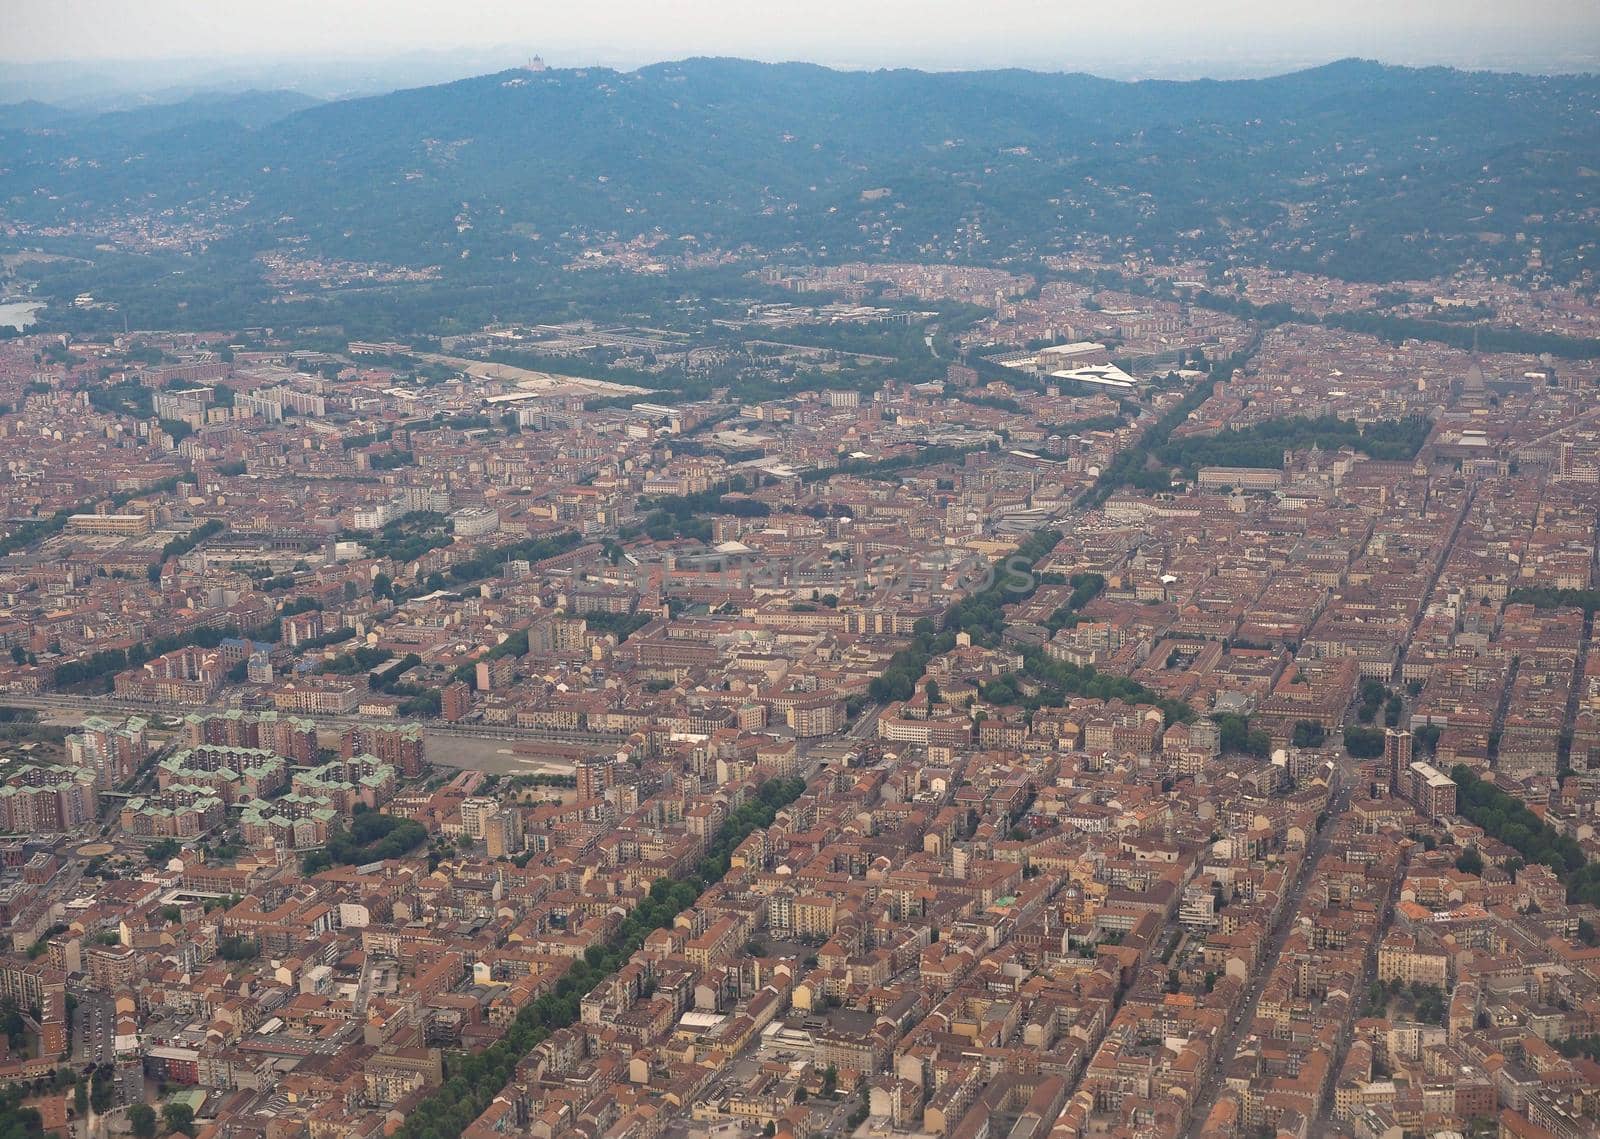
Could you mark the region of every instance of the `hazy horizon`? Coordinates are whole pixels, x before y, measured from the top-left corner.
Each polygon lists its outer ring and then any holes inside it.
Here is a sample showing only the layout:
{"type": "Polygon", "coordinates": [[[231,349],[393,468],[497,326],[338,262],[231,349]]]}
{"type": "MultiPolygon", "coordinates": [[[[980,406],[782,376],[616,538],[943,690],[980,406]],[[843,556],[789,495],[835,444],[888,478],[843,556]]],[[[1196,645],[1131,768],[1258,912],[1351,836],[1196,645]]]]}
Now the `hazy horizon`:
{"type": "Polygon", "coordinates": [[[70,97],[75,77],[51,73],[62,68],[103,75],[106,90],[129,93],[259,77],[275,86],[336,91],[341,65],[352,69],[347,90],[434,82],[521,63],[537,53],[553,66],[630,68],[693,56],[729,56],[768,61],[805,61],[845,69],[911,67],[940,71],[1014,67],[1046,71],[1084,71],[1112,78],[1237,78],[1279,73],[1353,56],[1408,66],[1440,65],[1538,73],[1600,70],[1600,7],[1584,0],[1530,0],[1513,8],[1498,0],[1354,0],[1335,9],[1305,0],[1226,0],[1208,5],[1155,0],[1132,12],[1096,5],[999,0],[980,5],[942,0],[880,0],[868,6],[837,0],[736,5],[727,0],[663,3],[636,0],[581,6],[479,0],[445,9],[415,0],[282,0],[276,4],[220,0],[200,10],[178,0],[147,0],[134,11],[116,0],[60,0],[13,10],[0,64],[0,94],[63,89],[70,97]]]}
{"type": "Polygon", "coordinates": [[[1226,81],[1264,78],[1311,69],[1353,57],[1401,67],[1445,66],[1468,70],[1547,75],[1600,73],[1600,62],[1532,67],[1507,58],[1451,62],[1374,57],[1360,54],[1234,56],[1229,59],[1180,61],[1131,56],[1052,65],[1019,61],[874,63],[711,52],[634,59],[582,58],[505,47],[433,52],[411,52],[363,57],[240,57],[229,59],[96,60],[25,63],[0,60],[0,106],[36,101],[83,113],[171,103],[194,97],[280,90],[331,100],[379,95],[390,91],[441,84],[522,66],[536,56],[554,68],[606,67],[626,71],[698,57],[720,56],[772,63],[807,63],[847,72],[904,68],[939,73],[1014,68],[1044,73],[1084,73],[1111,80],[1226,81]]]}

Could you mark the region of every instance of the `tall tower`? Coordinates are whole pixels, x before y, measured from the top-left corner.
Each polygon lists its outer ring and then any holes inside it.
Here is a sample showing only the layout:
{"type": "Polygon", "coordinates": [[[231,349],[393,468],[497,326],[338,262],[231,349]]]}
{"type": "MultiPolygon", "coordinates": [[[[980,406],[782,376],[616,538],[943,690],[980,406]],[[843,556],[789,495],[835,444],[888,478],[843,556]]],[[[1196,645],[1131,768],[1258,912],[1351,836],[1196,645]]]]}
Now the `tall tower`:
{"type": "Polygon", "coordinates": [[[584,800],[604,797],[606,790],[614,784],[613,760],[611,756],[599,755],[580,761],[577,767],[578,790],[580,800],[584,800]]]}
{"type": "Polygon", "coordinates": [[[1384,747],[1384,758],[1388,773],[1390,795],[1401,796],[1401,779],[1410,767],[1412,754],[1412,735],[1409,731],[1395,728],[1387,728],[1385,732],[1384,747]]]}

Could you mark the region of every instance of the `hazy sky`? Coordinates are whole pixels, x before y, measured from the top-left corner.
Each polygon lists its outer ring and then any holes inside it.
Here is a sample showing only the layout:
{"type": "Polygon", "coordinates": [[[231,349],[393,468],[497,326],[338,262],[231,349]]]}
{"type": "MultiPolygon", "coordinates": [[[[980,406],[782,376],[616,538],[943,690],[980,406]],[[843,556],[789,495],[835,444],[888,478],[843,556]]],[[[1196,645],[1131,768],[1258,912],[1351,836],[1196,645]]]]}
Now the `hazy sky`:
{"type": "Polygon", "coordinates": [[[1052,69],[1124,70],[1130,61],[1149,61],[1151,71],[1205,72],[1209,65],[1314,61],[1357,55],[1393,62],[1507,66],[1546,70],[1592,67],[1600,54],[1600,0],[1055,0],[450,0],[0,0],[0,58],[13,62],[172,58],[369,57],[421,50],[496,49],[543,54],[552,64],[632,64],[697,54],[726,54],[765,59],[804,59],[844,66],[978,67],[1010,64],[1052,69]]]}

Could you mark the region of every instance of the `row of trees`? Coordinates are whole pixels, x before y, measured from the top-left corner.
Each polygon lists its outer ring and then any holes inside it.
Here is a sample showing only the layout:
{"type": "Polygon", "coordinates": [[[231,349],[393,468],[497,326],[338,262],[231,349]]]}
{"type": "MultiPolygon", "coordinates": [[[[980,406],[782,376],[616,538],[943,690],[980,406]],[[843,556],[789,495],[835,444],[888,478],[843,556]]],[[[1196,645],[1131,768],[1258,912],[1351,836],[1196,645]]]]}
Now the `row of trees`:
{"type": "Polygon", "coordinates": [[[210,519],[182,538],[172,539],[163,545],[158,561],[150,567],[149,576],[152,581],[159,580],[162,567],[166,561],[189,552],[198,546],[200,542],[223,531],[227,525],[219,519],[210,519]]]}
{"type": "Polygon", "coordinates": [[[1457,765],[1450,774],[1457,786],[1457,811],[1487,833],[1512,847],[1527,861],[1544,864],[1554,870],[1566,884],[1569,903],[1600,904],[1600,863],[1589,863],[1577,841],[1569,835],[1559,834],[1521,801],[1478,776],[1467,765],[1457,765]]]}
{"type": "Polygon", "coordinates": [[[1348,313],[1331,313],[1322,318],[1322,323],[1372,335],[1396,343],[1409,339],[1441,342],[1463,350],[1476,349],[1486,352],[1507,352],[1523,354],[1549,354],[1558,358],[1587,359],[1600,355],[1600,339],[1572,337],[1560,334],[1481,325],[1468,325],[1403,317],[1368,310],[1348,313]]]}
{"type": "Polygon", "coordinates": [[[1024,600],[1037,587],[1030,571],[1059,541],[1061,534],[1053,530],[1041,530],[1028,537],[1010,558],[997,560],[990,568],[990,584],[949,607],[939,630],[926,618],[915,623],[911,643],[892,657],[882,673],[871,681],[868,695],[878,703],[911,698],[930,658],[954,649],[958,633],[966,632],[976,644],[997,645],[1005,624],[1003,606],[1009,601],[1024,600]]]}
{"type": "Polygon", "coordinates": [[[214,648],[228,638],[243,637],[253,641],[276,642],[281,634],[281,621],[274,619],[249,631],[236,628],[197,628],[182,634],[159,637],[126,650],[114,649],[100,651],[81,661],[69,661],[57,666],[55,673],[55,683],[58,688],[68,687],[102,678],[125,669],[137,667],[147,661],[185,647],[214,648]]]}
{"type": "Polygon", "coordinates": [[[1046,626],[1052,634],[1063,628],[1070,628],[1077,624],[1081,610],[1105,589],[1106,581],[1102,574],[1090,572],[1073,574],[1068,582],[1073,590],[1066,603],[1057,609],[1047,620],[1046,626]]]}
{"type": "Polygon", "coordinates": [[[431,575],[422,587],[394,595],[398,601],[430,589],[445,588],[452,585],[463,585],[497,576],[509,561],[537,562],[572,549],[581,542],[581,535],[573,531],[563,531],[546,537],[532,538],[502,546],[483,549],[468,559],[456,564],[444,573],[431,575]]]}
{"type": "Polygon", "coordinates": [[[870,478],[886,478],[908,469],[958,462],[968,454],[987,449],[983,447],[928,446],[914,453],[875,460],[845,460],[833,467],[815,468],[801,473],[801,482],[807,484],[827,479],[835,475],[849,475],[870,478]]]}
{"type": "Polygon", "coordinates": [[[753,799],[730,814],[692,876],[681,880],[662,878],[653,883],[648,896],[624,919],[615,935],[603,946],[591,946],[582,958],[575,961],[553,989],[522,1009],[499,1041],[474,1055],[449,1054],[444,1084],[416,1107],[392,1139],[448,1139],[461,1134],[508,1082],[518,1061],[553,1032],[577,1021],[582,997],[622,967],[652,931],[666,927],[708,887],[726,873],[733,850],[756,829],[770,826],[780,809],[797,799],[804,789],[802,780],[789,779],[764,782],[753,799]]]}
{"type": "MultiPolygon", "coordinates": [[[[23,522],[0,540],[0,557],[22,550],[62,532],[72,514],[92,512],[100,499],[83,502],[74,507],[56,511],[51,515],[23,522]]],[[[143,495],[168,493],[175,490],[180,481],[193,482],[196,476],[190,475],[174,476],[135,490],[118,492],[109,499],[112,507],[120,507],[135,498],[143,495]]]]}
{"type": "MultiPolygon", "coordinates": [[[[1197,383],[1147,431],[1138,443],[1123,450],[1105,467],[1093,485],[1080,497],[1079,506],[1087,508],[1101,507],[1120,486],[1131,485],[1148,490],[1158,491],[1170,488],[1170,478],[1162,471],[1151,471],[1146,468],[1154,454],[1165,445],[1173,430],[1182,423],[1212,394],[1212,384],[1197,383]]],[[[1235,363],[1228,363],[1217,378],[1226,379],[1231,373],[1235,363]]]]}

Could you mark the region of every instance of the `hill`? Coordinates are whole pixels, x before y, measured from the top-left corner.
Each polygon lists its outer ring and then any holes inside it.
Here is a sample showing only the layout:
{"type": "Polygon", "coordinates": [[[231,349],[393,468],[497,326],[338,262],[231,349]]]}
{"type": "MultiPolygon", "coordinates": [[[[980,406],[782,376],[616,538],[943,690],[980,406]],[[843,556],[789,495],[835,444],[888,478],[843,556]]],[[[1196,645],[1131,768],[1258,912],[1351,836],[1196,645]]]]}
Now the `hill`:
{"type": "Polygon", "coordinates": [[[248,128],[258,128],[320,103],[319,99],[285,90],[252,90],[235,93],[204,93],[133,108],[101,112],[77,111],[34,100],[0,105],[0,131],[25,132],[48,130],[62,131],[70,137],[113,153],[132,141],[181,126],[210,122],[248,128]]]}
{"type": "Polygon", "coordinates": [[[281,103],[222,114],[194,104],[20,126],[0,115],[0,213],[29,230],[163,211],[224,229],[235,258],[292,239],[322,256],[451,266],[449,272],[481,276],[485,263],[556,264],[595,239],[660,233],[686,245],[845,256],[991,261],[1035,257],[1090,241],[1111,249],[1167,255],[1241,253],[1265,262],[1366,279],[1398,279],[1477,263],[1501,272],[1520,267],[1535,239],[1553,276],[1572,277],[1593,240],[1594,156],[1600,152],[1600,80],[1392,68],[1354,60],[1265,80],[1124,83],[1087,76],[1024,72],[844,72],[813,66],[699,58],[626,72],[603,69],[516,71],[296,109],[281,103]]]}

